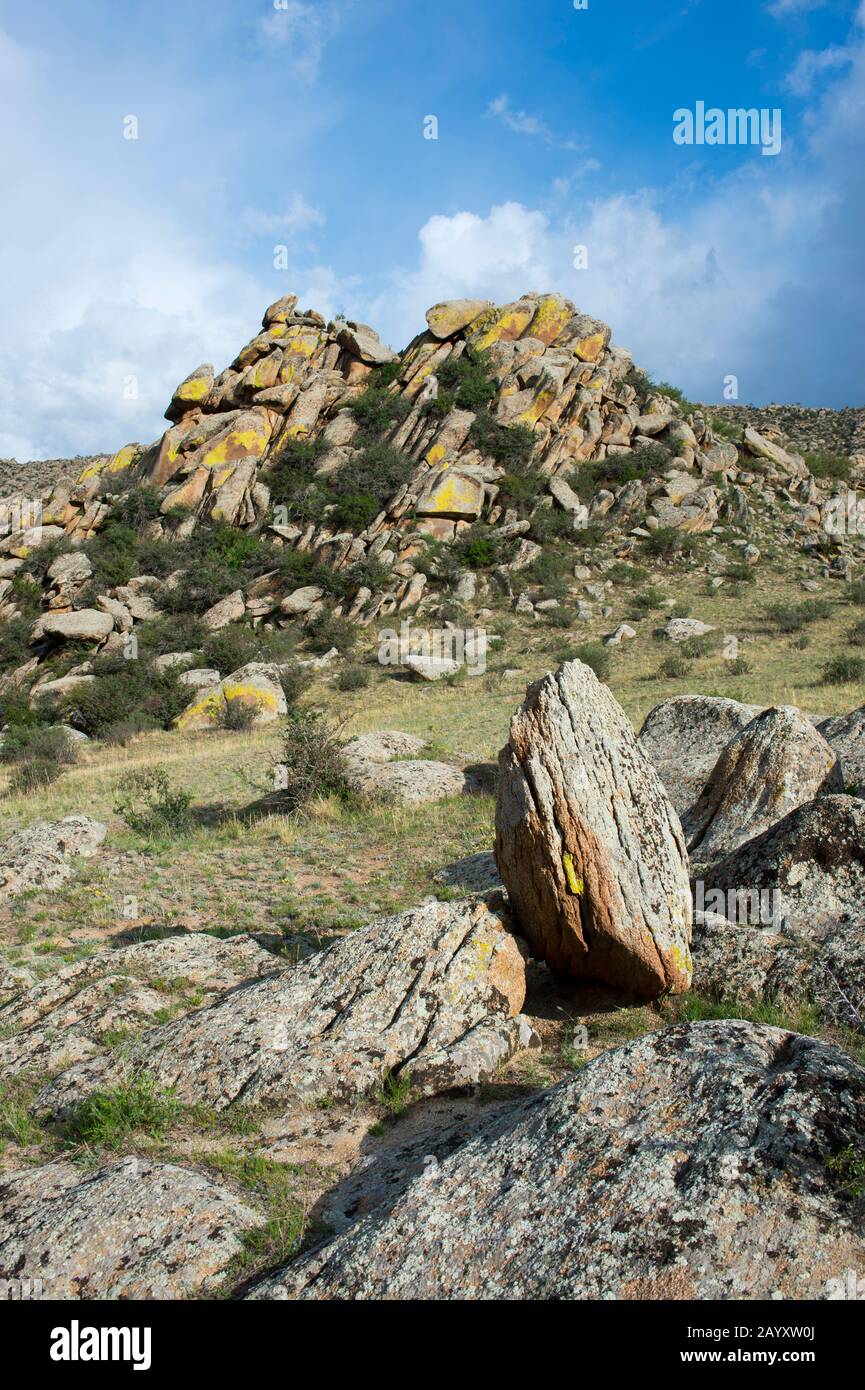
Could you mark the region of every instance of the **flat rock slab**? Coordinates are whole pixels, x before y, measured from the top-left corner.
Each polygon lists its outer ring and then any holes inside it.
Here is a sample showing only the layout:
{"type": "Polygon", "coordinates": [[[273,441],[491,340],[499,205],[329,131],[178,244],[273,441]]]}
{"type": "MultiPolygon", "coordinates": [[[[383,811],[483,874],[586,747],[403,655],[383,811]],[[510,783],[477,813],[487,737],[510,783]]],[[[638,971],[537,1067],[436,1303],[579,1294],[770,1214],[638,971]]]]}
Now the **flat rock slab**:
{"type": "Polygon", "coordinates": [[[47,1075],[101,1053],[106,1035],[137,1031],[153,1022],[170,1005],[189,995],[200,1003],[241,983],[282,969],[279,960],[247,936],[221,940],[203,933],[177,936],[97,953],[20,992],[0,1007],[0,1075],[12,1076],[24,1071],[47,1075]]]}
{"type": "Polygon", "coordinates": [[[106,834],[106,826],[84,815],[71,815],[57,822],[39,821],[13,834],[0,847],[0,901],[31,889],[50,890],[59,887],[72,873],[70,861],[74,856],[89,857],[95,854],[106,834]]]}
{"type": "Polygon", "coordinates": [[[262,1223],[262,1214],[223,1186],[193,1170],[126,1157],[91,1172],[71,1162],[57,1162],[0,1177],[0,1279],[41,1279],[45,1299],[158,1299],[191,1297],[218,1291],[233,1258],[242,1253],[241,1233],[262,1223]]]}
{"type": "Polygon", "coordinates": [[[559,972],[599,980],[646,996],[687,989],[690,982],[689,936],[691,911],[688,859],[679,821],[651,764],[639,748],[627,718],[610,693],[587,666],[575,660],[530,686],[524,704],[511,721],[509,741],[501,753],[494,853],[518,921],[534,955],[559,972]]]}
{"type": "Polygon", "coordinates": [[[731,740],[723,750],[697,802],[682,819],[691,858],[706,864],[733,851],[740,845],[769,828],[797,806],[810,801],[822,791],[843,790],[843,778],[837,756],[823,737],[798,710],[792,707],[767,708],[731,740]]]}
{"type": "Polygon", "coordinates": [[[174,1087],[178,1100],[221,1108],[233,1103],[304,1102],[325,1098],[348,1099],[374,1091],[393,1073],[410,1076],[413,1091],[422,1094],[484,1080],[519,1047],[527,1032],[520,1014],[525,996],[525,961],[504,909],[495,897],[448,904],[432,901],[396,916],[377,920],[289,970],[233,990],[212,1005],[147,1032],[122,1058],[107,1053],[69,1068],[40,1091],[37,1108],[59,1114],[96,1089],[116,1084],[132,1069],[147,1071],[162,1088],[174,1087]]]}
{"type": "Polygon", "coordinates": [[[421,1172],[409,1161],[402,1186],[340,1236],[261,1282],[250,1295],[256,1299],[789,1299],[825,1298],[840,1272],[864,1267],[865,1242],[856,1203],[827,1172],[827,1158],[850,1147],[860,1153],[865,1142],[865,1072],[840,1050],[816,1040],[752,1023],[728,1021],[683,1025],[655,1033],[592,1061],[573,1079],[500,1111],[440,1162],[431,1156],[421,1172]]]}

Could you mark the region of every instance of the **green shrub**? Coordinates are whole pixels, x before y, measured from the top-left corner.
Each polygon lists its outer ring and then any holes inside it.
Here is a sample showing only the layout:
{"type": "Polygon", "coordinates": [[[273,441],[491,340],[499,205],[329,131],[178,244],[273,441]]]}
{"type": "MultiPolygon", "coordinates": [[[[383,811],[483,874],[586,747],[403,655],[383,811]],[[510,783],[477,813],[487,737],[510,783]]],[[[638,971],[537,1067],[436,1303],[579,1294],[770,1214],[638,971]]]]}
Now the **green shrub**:
{"type": "Polygon", "coordinates": [[[139,535],[151,522],[160,518],[161,497],[158,488],[146,485],[134,487],[119,497],[104,520],[103,528],[117,526],[135,533],[139,535]]]}
{"type": "Polygon", "coordinates": [[[496,528],[476,523],[456,537],[450,552],[456,562],[457,571],[463,567],[473,570],[482,570],[494,567],[501,560],[502,543],[496,528]]]}
{"type": "Polygon", "coordinates": [[[289,709],[293,708],[312,681],[312,673],[306,668],[295,665],[283,665],[280,670],[280,683],[289,709]]]}
{"type": "Polygon", "coordinates": [[[335,647],[341,655],[349,651],[357,644],[358,632],[356,625],[348,619],[329,612],[323,612],[308,625],[308,643],[312,651],[322,654],[335,647]]]}
{"type": "Polygon", "coordinates": [[[20,725],[6,730],[0,750],[0,761],[14,768],[10,780],[10,788],[17,792],[29,793],[49,786],[69,767],[77,761],[77,747],[66,730],[58,727],[42,727],[30,725],[20,725]]]}
{"type": "Polygon", "coordinates": [[[518,576],[519,581],[543,588],[547,597],[562,598],[568,591],[568,580],[570,576],[570,562],[567,556],[552,549],[546,549],[528,566],[518,576]]]}
{"type": "Polygon", "coordinates": [[[699,544],[692,534],[678,530],[677,528],[661,526],[651,531],[642,543],[643,552],[654,559],[670,561],[685,558],[693,554],[699,544]]]}
{"type": "Polygon", "coordinates": [[[584,463],[569,474],[568,481],[584,502],[589,502],[600,487],[612,491],[631,481],[648,481],[668,470],[673,456],[667,448],[659,444],[637,446],[630,451],[610,455],[602,460],[584,463]]]}
{"type": "Polygon", "coordinates": [[[692,663],[683,651],[675,651],[666,657],[662,662],[659,668],[659,676],[670,679],[680,679],[689,675],[692,668],[692,663]]]}
{"type": "Polygon", "coordinates": [[[149,716],[141,714],[135,714],[104,726],[100,734],[100,741],[109,746],[115,746],[126,747],[138,735],[160,728],[158,721],[149,716]]]}
{"type": "Polygon", "coordinates": [[[861,680],[865,671],[865,659],[856,655],[842,653],[834,656],[826,663],[823,669],[822,680],[824,684],[837,685],[861,680]]]}
{"type": "Polygon", "coordinates": [[[396,393],[390,393],[379,380],[371,380],[360,393],[349,403],[348,408],[358,425],[357,436],[359,442],[375,444],[411,411],[410,399],[396,393]]]}
{"type": "Polygon", "coordinates": [[[280,754],[273,759],[274,781],[281,801],[290,812],[300,810],[316,797],[331,795],[347,797],[350,791],[347,766],[341,739],[342,725],[336,723],[322,710],[311,708],[290,708],[283,733],[280,754]]]}
{"type": "Polygon", "coordinates": [[[340,673],[337,682],[338,689],[343,692],[348,692],[367,688],[370,683],[370,673],[367,668],[359,665],[346,666],[340,673]]]}
{"type": "Polygon", "coordinates": [[[209,631],[194,614],[183,612],[174,614],[164,614],[155,618],[135,625],[135,632],[140,650],[146,655],[156,656],[177,652],[196,652],[201,651],[209,631]]]}
{"type": "Polygon", "coordinates": [[[646,613],[659,608],[665,598],[663,592],[655,586],[651,586],[636,593],[631,600],[631,608],[638,613],[646,613]]]}
{"type": "Polygon", "coordinates": [[[143,659],[128,660],[119,656],[97,658],[92,665],[96,681],[77,686],[63,701],[64,721],[92,736],[101,737],[104,728],[134,715],[148,716],[161,727],[167,728],[190,701],[191,693],[188,687],[179,682],[179,670],[173,669],[162,671],[143,659]]]}
{"type": "Polygon", "coordinates": [[[477,411],[488,407],[498,391],[488,354],[468,348],[458,357],[450,356],[437,373],[438,397],[427,404],[426,410],[445,416],[455,406],[465,410],[477,411]]]}
{"type": "Polygon", "coordinates": [[[487,410],[479,410],[471,427],[469,438],[471,443],[483,454],[514,472],[525,471],[532,458],[535,440],[533,431],[527,425],[502,426],[487,410]]]}
{"type": "Polygon", "coordinates": [[[789,634],[801,631],[806,625],[830,616],[833,610],[832,601],[824,599],[811,599],[797,605],[785,602],[773,603],[764,609],[766,620],[779,632],[789,634]]]}
{"type": "Polygon", "coordinates": [[[220,729],[227,732],[245,733],[251,731],[257,711],[256,707],[239,699],[234,699],[226,702],[219,715],[217,722],[220,729]]]}
{"type": "Polygon", "coordinates": [[[612,664],[610,650],[600,643],[586,643],[562,653],[560,658],[564,661],[571,660],[577,660],[588,666],[602,682],[607,682],[612,664]]]}
{"type": "Polygon", "coordinates": [[[852,463],[850,457],[829,453],[820,452],[805,454],[805,464],[811,474],[816,478],[828,478],[849,481],[852,470],[852,463]]]}
{"type": "Polygon", "coordinates": [[[0,670],[13,669],[25,664],[33,654],[30,648],[30,636],[34,620],[25,616],[20,616],[0,621],[0,670]]]}
{"type": "Polygon", "coordinates": [[[193,796],[184,790],[173,788],[166,767],[159,765],[151,769],[131,774],[128,789],[121,794],[114,808],[130,829],[143,836],[173,836],[185,833],[192,824],[191,805],[193,796]]]}

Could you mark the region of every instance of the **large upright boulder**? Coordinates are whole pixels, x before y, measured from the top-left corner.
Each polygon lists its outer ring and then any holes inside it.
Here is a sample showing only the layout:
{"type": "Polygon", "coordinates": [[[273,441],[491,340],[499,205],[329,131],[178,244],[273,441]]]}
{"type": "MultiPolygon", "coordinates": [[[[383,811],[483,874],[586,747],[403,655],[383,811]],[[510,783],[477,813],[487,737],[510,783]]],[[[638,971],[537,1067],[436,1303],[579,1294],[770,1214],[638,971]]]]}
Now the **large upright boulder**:
{"type": "Polygon", "coordinates": [[[679,821],[665,794],[660,778],[640,749],[624,712],[589,668],[575,660],[530,686],[523,706],[511,720],[509,741],[500,754],[495,851],[499,870],[533,954],[565,974],[596,979],[648,996],[687,990],[690,982],[689,940],[691,916],[688,859],[679,821]]]}
{"type": "Polygon", "coordinates": [[[690,854],[703,864],[719,858],[770,827],[790,811],[824,791],[843,790],[843,780],[836,754],[815,727],[794,707],[775,707],[763,711],[725,746],[697,802],[683,820],[690,854]]]}
{"type": "Polygon", "coordinates": [[[400,1152],[401,1170],[381,1199],[340,1235],[263,1280],[250,1295],[256,1299],[724,1300],[827,1298],[843,1270],[865,1268],[865,1243],[857,1204],[828,1166],[830,1158],[865,1146],[865,1072],[840,1050],[815,1039],[738,1020],[677,1025],[596,1058],[573,1078],[489,1116],[467,1140],[426,1136],[400,1152]]]}

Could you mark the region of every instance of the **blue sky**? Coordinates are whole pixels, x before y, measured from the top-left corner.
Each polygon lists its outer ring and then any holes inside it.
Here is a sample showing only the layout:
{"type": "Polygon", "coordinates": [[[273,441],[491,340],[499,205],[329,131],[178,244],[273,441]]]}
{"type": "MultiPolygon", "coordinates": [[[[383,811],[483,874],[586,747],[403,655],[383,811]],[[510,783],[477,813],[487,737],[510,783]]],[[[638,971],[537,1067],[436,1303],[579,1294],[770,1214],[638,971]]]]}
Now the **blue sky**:
{"type": "Polygon", "coordinates": [[[291,290],[308,306],[365,320],[400,348],[423,326],[423,310],[440,298],[474,295],[501,301],[531,289],[557,289],[608,323],[640,364],[706,402],[721,399],[725,376],[737,376],[741,401],[791,400],[826,405],[862,404],[865,321],[865,0],[590,0],[582,11],[569,0],[130,0],[49,0],[30,8],[0,0],[0,70],[3,282],[0,324],[0,456],[40,457],[101,450],[156,437],[172,386],[203,359],[222,367],[255,331],[266,303],[291,290]],[[751,145],[679,146],[672,139],[674,110],[706,106],[781,109],[783,141],[776,158],[751,145]],[[287,246],[288,269],[274,269],[274,247],[287,246]],[[437,117],[438,139],[424,140],[424,118],[437,117]],[[138,121],[138,139],[122,138],[127,116],[138,121]],[[588,268],[573,265],[577,244],[588,250],[588,268]]]}

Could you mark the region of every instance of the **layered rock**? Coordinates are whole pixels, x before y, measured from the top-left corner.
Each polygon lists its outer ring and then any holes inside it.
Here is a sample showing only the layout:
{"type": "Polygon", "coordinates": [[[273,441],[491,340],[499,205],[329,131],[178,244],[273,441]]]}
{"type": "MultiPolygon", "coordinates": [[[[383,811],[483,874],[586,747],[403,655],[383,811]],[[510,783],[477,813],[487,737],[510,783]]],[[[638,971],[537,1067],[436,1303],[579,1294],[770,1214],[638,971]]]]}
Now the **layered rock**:
{"type": "Polygon", "coordinates": [[[477,900],[448,905],[432,901],[395,917],[377,920],[293,968],[233,990],[208,1007],[147,1032],[120,1058],[107,1053],[68,1069],[40,1092],[39,1108],[57,1113],[96,1089],[118,1083],[131,1069],[149,1073],[160,1087],[173,1089],[179,1100],[222,1108],[231,1104],[349,1099],[369,1093],[394,1074],[407,1078],[418,1094],[477,1082],[490,1074],[531,1035],[520,1016],[525,994],[524,961],[505,911],[493,901],[477,900]]]}
{"type": "Polygon", "coordinates": [[[829,1174],[827,1159],[865,1143],[865,1073],[840,1050],[813,1039],[745,1022],[687,1024],[654,1034],[590,1062],[576,1077],[493,1116],[450,1153],[424,1137],[424,1153],[402,1152],[402,1180],[395,1179],[384,1200],[343,1234],[261,1282],[251,1296],[256,1299],[794,1299],[825,1298],[839,1270],[863,1265],[865,1246],[855,1202],[829,1174]]]}
{"type": "Polygon", "coordinates": [[[687,854],[679,822],[653,767],[639,748],[625,714],[588,667],[572,661],[530,687],[521,710],[512,718],[508,743],[500,754],[495,851],[498,868],[533,954],[564,973],[601,980],[646,995],[688,989],[690,978],[689,936],[691,909],[687,854]]]}
{"type": "Polygon", "coordinates": [[[811,800],[820,793],[843,789],[843,779],[836,755],[815,727],[792,706],[767,709],[731,739],[722,751],[698,799],[683,821],[690,854],[704,864],[722,857],[780,820],[796,807],[811,800]]]}

